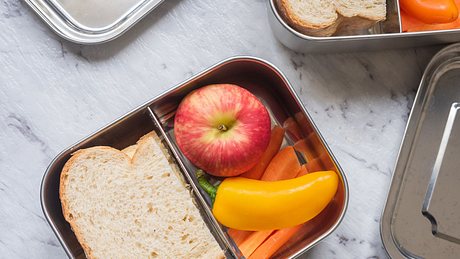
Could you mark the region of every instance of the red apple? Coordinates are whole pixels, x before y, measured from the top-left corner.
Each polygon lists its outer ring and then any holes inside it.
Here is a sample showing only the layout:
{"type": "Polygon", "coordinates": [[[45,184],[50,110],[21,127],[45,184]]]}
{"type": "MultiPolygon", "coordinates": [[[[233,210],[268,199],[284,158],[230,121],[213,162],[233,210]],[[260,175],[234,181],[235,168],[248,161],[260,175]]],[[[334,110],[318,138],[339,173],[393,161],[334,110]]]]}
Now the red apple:
{"type": "Polygon", "coordinates": [[[178,108],[175,115],[174,132],[178,147],[187,158],[196,166],[215,176],[234,176],[244,173],[256,164],[267,147],[270,138],[271,122],[268,112],[264,106],[253,94],[241,87],[230,84],[216,84],[202,87],[190,93],[183,99],[178,108]]]}

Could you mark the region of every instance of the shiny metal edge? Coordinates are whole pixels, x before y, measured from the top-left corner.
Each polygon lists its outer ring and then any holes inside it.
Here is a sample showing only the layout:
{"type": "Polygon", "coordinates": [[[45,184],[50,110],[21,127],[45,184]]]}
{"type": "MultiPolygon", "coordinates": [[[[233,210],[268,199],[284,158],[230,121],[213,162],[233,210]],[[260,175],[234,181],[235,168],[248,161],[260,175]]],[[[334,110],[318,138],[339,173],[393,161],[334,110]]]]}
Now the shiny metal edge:
{"type": "Polygon", "coordinates": [[[447,62],[451,59],[459,56],[460,52],[460,44],[453,44],[442,49],[431,59],[424,72],[416,95],[414,101],[403,136],[395,164],[390,186],[388,188],[387,196],[384,208],[381,215],[380,226],[380,235],[387,255],[392,258],[419,258],[407,250],[401,250],[397,240],[393,236],[392,222],[394,210],[397,204],[397,198],[399,195],[406,166],[406,162],[410,157],[413,144],[418,126],[421,110],[426,99],[427,92],[431,81],[443,64],[447,62]]]}
{"type": "Polygon", "coordinates": [[[179,86],[195,79],[213,70],[218,67],[230,62],[237,60],[244,59],[260,62],[268,66],[275,71],[286,84],[290,93],[295,100],[298,105],[311,123],[320,140],[333,161],[337,167],[341,178],[343,179],[344,189],[344,206],[338,219],[335,223],[330,229],[313,241],[307,246],[300,250],[289,258],[297,258],[303,254],[333,232],[338,226],[342,221],[348,207],[349,197],[349,190],[347,178],[342,169],[336,158],[330,148],[325,141],[323,137],[311,116],[301,101],[299,97],[286,77],[275,65],[270,62],[263,59],[251,56],[235,56],[226,59],[214,65],[197,75],[181,83],[160,95],[157,99],[161,98],[176,90],[179,86]]]}
{"type": "Polygon", "coordinates": [[[422,207],[422,213],[430,222],[432,226],[432,234],[438,237],[455,243],[460,244],[460,239],[451,235],[441,232],[443,230],[439,230],[438,225],[440,221],[435,215],[433,215],[430,208],[433,200],[433,195],[435,195],[435,191],[442,164],[447,151],[450,136],[451,136],[455,121],[456,121],[457,114],[460,109],[460,103],[456,102],[452,104],[444,130],[440,145],[433,168],[432,172],[422,207]]]}
{"type": "MultiPolygon", "coordinates": [[[[438,153],[435,162],[432,173],[423,204],[422,209],[422,213],[426,213],[430,214],[429,209],[432,198],[434,191],[439,175],[444,155],[445,155],[448,143],[456,117],[458,110],[460,110],[460,103],[453,103],[450,110],[448,117],[447,122],[444,129],[438,153]]],[[[433,217],[432,215],[429,216],[433,217]]]]}
{"type": "Polygon", "coordinates": [[[71,253],[66,245],[64,244],[62,239],[59,233],[56,226],[52,220],[50,220],[50,216],[48,212],[45,208],[46,207],[43,188],[44,190],[44,184],[46,177],[49,173],[51,166],[57,162],[61,157],[65,150],[63,150],[51,161],[46,170],[45,173],[42,178],[40,185],[40,202],[41,208],[46,220],[50,226],[52,230],[68,257],[71,258],[71,253]]]}
{"type": "MultiPolygon", "coordinates": [[[[355,35],[324,37],[310,36],[299,32],[287,24],[280,15],[275,5],[275,0],[268,0],[268,15],[270,26],[277,39],[287,47],[300,52],[325,53],[337,52],[358,51],[377,50],[384,49],[412,47],[445,43],[460,41],[460,29],[456,29],[433,31],[409,32],[400,32],[377,34],[355,35]]],[[[401,18],[399,8],[399,1],[397,1],[399,25],[401,31],[401,18]]]]}
{"type": "MultiPolygon", "coordinates": [[[[388,38],[407,37],[425,35],[432,35],[447,34],[452,32],[456,32],[460,33],[460,29],[455,29],[435,31],[406,32],[393,33],[375,34],[362,35],[346,36],[319,37],[315,36],[310,36],[299,32],[294,29],[285,22],[279,14],[277,10],[274,1],[276,0],[269,0],[269,4],[272,12],[279,21],[285,28],[298,37],[305,40],[316,41],[340,41],[354,39],[359,39],[382,38],[388,38]]],[[[398,14],[400,23],[401,26],[401,18],[398,14]]],[[[399,0],[398,2],[398,8],[399,6],[399,0]]],[[[399,14],[399,9],[397,13],[399,14]]]]}
{"type": "Polygon", "coordinates": [[[234,59],[246,59],[255,60],[264,63],[270,67],[276,72],[277,72],[286,84],[290,93],[297,103],[303,113],[305,114],[312,125],[314,130],[322,143],[324,147],[337,167],[338,172],[343,180],[344,188],[344,206],[339,217],[339,218],[331,228],[309,244],[309,245],[300,250],[289,258],[297,258],[303,254],[333,232],[338,226],[342,221],[346,211],[348,207],[349,195],[349,189],[347,180],[343,170],[337,160],[321,133],[311,116],[301,101],[299,97],[286,77],[276,66],[269,62],[263,59],[249,56],[243,56],[226,59],[223,63],[230,61],[234,59]]]}
{"type": "Polygon", "coordinates": [[[149,13],[160,5],[165,0],[154,1],[150,1],[135,8],[136,10],[126,17],[118,21],[110,28],[105,28],[101,30],[92,31],[88,30],[90,28],[80,28],[71,23],[69,18],[61,16],[55,9],[54,7],[42,0],[23,0],[41,19],[49,27],[59,36],[67,40],[75,43],[88,45],[105,43],[119,37],[133,26],[149,13]]]}
{"type": "Polygon", "coordinates": [[[337,167],[338,172],[342,179],[344,186],[344,206],[342,210],[338,220],[336,222],[331,228],[309,244],[309,245],[300,250],[289,258],[297,258],[303,254],[322,240],[331,234],[338,226],[342,221],[346,211],[348,207],[349,197],[349,191],[348,182],[342,168],[331,150],[311,116],[301,101],[299,97],[286,77],[276,66],[269,62],[265,60],[259,58],[249,57],[242,57],[245,58],[254,59],[264,63],[268,65],[278,73],[281,78],[285,81],[289,91],[294,98],[301,109],[301,111],[305,114],[312,125],[314,130],[322,143],[324,147],[337,167]]]}
{"type": "Polygon", "coordinates": [[[399,0],[396,0],[396,5],[398,17],[399,33],[403,33],[402,30],[403,27],[402,26],[401,8],[400,5],[399,0]]]}
{"type": "Polygon", "coordinates": [[[81,139],[70,146],[64,149],[59,153],[55,156],[48,166],[42,178],[40,185],[40,202],[41,208],[46,220],[52,229],[59,242],[63,248],[69,258],[72,258],[72,255],[70,251],[63,241],[63,239],[54,223],[50,218],[50,216],[46,208],[45,200],[44,195],[45,195],[44,188],[45,180],[49,174],[51,168],[56,162],[60,160],[65,153],[70,150],[74,150],[76,146],[88,139],[92,137],[102,131],[110,127],[118,122],[123,120],[124,118],[141,110],[146,109],[152,101],[152,99],[131,111],[116,119],[99,129],[81,139]]]}
{"type": "Polygon", "coordinates": [[[108,128],[127,117],[144,109],[148,109],[151,104],[179,88],[183,85],[213,71],[216,68],[230,62],[238,60],[250,60],[260,62],[268,66],[275,71],[286,84],[291,95],[312,124],[312,126],[330,157],[336,166],[344,185],[344,202],[342,210],[338,219],[328,230],[305,247],[288,258],[297,258],[303,254],[332,233],[339,225],[342,221],[348,207],[349,197],[349,190],[347,178],[333,153],[327,144],[315,123],[291,85],[284,74],[273,64],[263,59],[251,56],[233,56],[217,63],[197,74],[175,85],[175,86],[145,102],[136,108],[111,122],[81,139],[62,151],[51,161],[42,178],[40,188],[40,204],[46,220],[52,229],[55,235],[69,258],[72,258],[71,253],[64,243],[62,238],[57,229],[56,225],[52,222],[46,209],[46,205],[44,199],[44,182],[50,171],[51,166],[60,159],[63,154],[69,150],[72,150],[81,143],[90,138],[96,135],[100,132],[108,128]]]}
{"type": "Polygon", "coordinates": [[[183,85],[184,84],[207,73],[224,62],[216,64],[192,77],[181,82],[177,84],[169,90],[162,93],[145,102],[136,108],[129,112],[110,122],[106,125],[98,129],[86,136],[82,138],[60,152],[55,157],[50,163],[47,168],[42,178],[40,186],[40,202],[42,210],[46,220],[52,229],[55,235],[69,258],[73,258],[72,257],[71,253],[67,247],[64,243],[62,238],[58,231],[56,226],[52,220],[50,220],[50,217],[46,209],[45,210],[46,206],[44,198],[44,183],[47,176],[50,172],[51,167],[59,160],[61,159],[62,155],[68,151],[68,150],[72,150],[81,143],[90,138],[96,135],[100,132],[108,128],[132,114],[148,108],[152,103],[183,85]]]}

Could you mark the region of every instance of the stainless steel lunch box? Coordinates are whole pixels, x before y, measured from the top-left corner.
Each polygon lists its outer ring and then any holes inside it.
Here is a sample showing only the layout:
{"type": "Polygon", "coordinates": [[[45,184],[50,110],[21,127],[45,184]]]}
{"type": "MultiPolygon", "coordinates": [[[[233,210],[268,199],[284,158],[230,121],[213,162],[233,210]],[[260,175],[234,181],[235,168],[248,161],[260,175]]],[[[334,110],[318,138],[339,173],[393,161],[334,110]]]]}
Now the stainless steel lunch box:
{"type": "Polygon", "coordinates": [[[460,126],[460,44],[454,44],[442,50],[434,57],[425,70],[409,119],[404,138],[399,155],[381,222],[381,234],[385,248],[392,258],[459,258],[460,254],[460,126]]]}
{"type": "MultiPolygon", "coordinates": [[[[179,166],[186,182],[190,187],[194,198],[206,223],[228,257],[242,258],[241,254],[229,236],[225,227],[221,226],[212,216],[210,202],[207,195],[201,190],[196,180],[193,167],[177,148],[173,133],[173,121],[176,109],[183,97],[193,90],[208,84],[219,83],[232,83],[237,84],[249,90],[262,101],[269,111],[273,124],[281,125],[288,118],[295,118],[303,123],[299,125],[301,135],[310,139],[314,139],[314,148],[322,157],[324,164],[328,164],[327,169],[333,168],[340,176],[340,184],[335,197],[324,211],[319,215],[305,224],[301,231],[288,243],[278,251],[275,257],[283,258],[299,256],[332,232],[341,221],[347,208],[348,198],[348,188],[346,178],[331,151],[324,141],[318,129],[313,122],[291,86],[283,74],[271,64],[261,59],[250,57],[235,57],[223,61],[217,64],[166,92],[152,99],[124,116],[65,150],[54,159],[48,168],[43,178],[41,189],[41,204],[46,218],[69,257],[74,258],[84,257],[83,251],[69,225],[64,219],[59,198],[59,177],[64,164],[76,150],[98,145],[106,145],[121,149],[135,143],[139,137],[150,131],[155,130],[169,149],[170,155],[179,166]]],[[[292,144],[302,138],[286,133],[285,143],[292,144]]]]}
{"type": "Polygon", "coordinates": [[[85,44],[92,44],[105,42],[113,39],[119,36],[127,30],[147,14],[158,6],[164,0],[87,0],[83,1],[63,0],[24,0],[42,19],[47,24],[60,36],[70,41],[85,44]]]}
{"type": "Polygon", "coordinates": [[[283,20],[278,11],[274,0],[268,0],[268,16],[270,25],[276,38],[284,45],[289,48],[299,52],[306,52],[325,53],[353,51],[363,51],[410,47],[456,42],[460,41],[460,29],[445,30],[439,31],[407,32],[402,32],[399,11],[398,0],[387,0],[387,20],[376,25],[364,34],[360,35],[323,37],[315,37],[303,34],[297,31],[290,26],[283,20]]]}

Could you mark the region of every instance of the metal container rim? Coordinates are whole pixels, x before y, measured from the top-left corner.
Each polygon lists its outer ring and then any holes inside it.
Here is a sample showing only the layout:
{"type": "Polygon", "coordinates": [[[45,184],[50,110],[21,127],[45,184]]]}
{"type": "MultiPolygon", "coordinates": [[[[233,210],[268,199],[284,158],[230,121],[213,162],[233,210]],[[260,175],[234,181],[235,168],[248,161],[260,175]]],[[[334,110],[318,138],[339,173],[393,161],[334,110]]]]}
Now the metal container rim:
{"type": "Polygon", "coordinates": [[[460,52],[460,43],[456,43],[445,47],[438,51],[432,58],[425,69],[419,84],[418,88],[408,119],[403,135],[395,163],[393,167],[394,169],[387,191],[384,208],[382,210],[380,220],[380,235],[386,253],[390,257],[397,252],[407,255],[408,251],[403,251],[397,246],[398,242],[394,237],[391,225],[393,220],[393,214],[397,201],[390,198],[397,198],[401,190],[402,179],[399,178],[403,175],[406,161],[412,149],[412,143],[415,136],[412,136],[417,127],[419,121],[412,121],[418,114],[418,106],[421,106],[424,101],[422,98],[426,93],[428,87],[424,87],[431,83],[432,78],[443,66],[447,64],[452,57],[449,57],[448,54],[456,51],[460,52]],[[410,141],[410,143],[405,142],[410,141]]]}
{"type": "MultiPolygon", "coordinates": [[[[299,32],[287,24],[284,20],[280,15],[275,5],[275,0],[269,0],[269,4],[271,11],[281,25],[288,31],[296,37],[303,40],[319,42],[345,41],[373,39],[395,38],[406,37],[417,37],[425,35],[435,35],[446,34],[459,33],[460,29],[439,30],[433,31],[407,32],[382,33],[380,34],[357,35],[335,36],[310,36],[299,32]]],[[[398,16],[400,27],[401,25],[401,17],[398,9],[398,16]]],[[[399,0],[398,5],[399,7],[399,0]]]]}
{"type": "Polygon", "coordinates": [[[325,141],[322,135],[306,109],[302,103],[299,97],[286,77],[277,67],[270,62],[258,57],[241,55],[237,55],[225,59],[207,68],[195,75],[175,85],[169,89],[155,96],[137,107],[100,128],[66,148],[56,155],[48,166],[42,178],[40,186],[40,202],[42,210],[46,220],[52,229],[69,258],[71,257],[67,247],[63,242],[61,235],[58,232],[57,228],[51,219],[46,209],[45,194],[44,187],[46,178],[55,162],[60,159],[63,154],[72,149],[81,143],[118,122],[122,120],[128,116],[148,107],[149,105],[181,87],[183,85],[214,70],[214,69],[232,62],[248,60],[258,62],[264,64],[278,74],[285,83],[288,89],[301,109],[310,121],[316,131],[324,146],[331,158],[337,166],[338,172],[342,180],[344,189],[344,200],[343,207],[338,218],[334,224],[324,233],[307,246],[295,253],[291,258],[294,258],[299,256],[329,235],[339,226],[343,219],[348,207],[349,197],[349,190],[347,178],[336,158],[325,141]]]}
{"type": "Polygon", "coordinates": [[[123,34],[136,24],[148,14],[159,6],[165,0],[160,0],[152,6],[148,7],[148,3],[142,4],[136,7],[132,14],[124,19],[118,19],[115,24],[108,28],[103,28],[97,31],[88,31],[88,29],[83,26],[81,30],[77,30],[75,25],[67,17],[63,17],[59,10],[55,10],[54,6],[49,5],[47,0],[45,4],[39,0],[23,0],[41,19],[50,29],[60,37],[71,42],[79,44],[92,45],[100,44],[108,42],[117,38],[123,34]],[[59,18],[55,18],[52,16],[59,16],[59,18]]]}

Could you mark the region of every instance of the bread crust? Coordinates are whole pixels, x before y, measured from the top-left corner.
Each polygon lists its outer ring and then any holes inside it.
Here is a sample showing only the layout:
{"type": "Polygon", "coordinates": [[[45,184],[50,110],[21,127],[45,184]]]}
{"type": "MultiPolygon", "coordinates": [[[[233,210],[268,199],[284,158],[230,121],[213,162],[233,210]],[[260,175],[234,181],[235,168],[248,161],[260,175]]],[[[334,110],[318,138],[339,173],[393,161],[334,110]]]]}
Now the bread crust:
{"type": "Polygon", "coordinates": [[[385,17],[368,14],[357,14],[350,15],[340,10],[336,10],[336,19],[329,22],[319,23],[315,24],[304,20],[296,15],[292,10],[289,0],[275,0],[275,5],[280,15],[285,21],[285,22],[296,30],[306,35],[310,36],[325,37],[335,35],[349,35],[358,34],[359,31],[370,27],[374,24],[385,19],[385,17]]]}
{"type": "Polygon", "coordinates": [[[107,152],[112,152],[117,155],[123,155],[127,160],[131,160],[128,155],[114,148],[107,146],[98,146],[80,150],[73,153],[70,159],[66,163],[63,168],[60,175],[59,194],[60,199],[63,213],[65,220],[70,224],[71,228],[78,240],[84,251],[87,258],[92,259],[96,258],[93,254],[91,249],[88,243],[86,243],[84,238],[80,230],[77,226],[74,219],[71,214],[67,199],[65,195],[66,189],[68,182],[68,173],[75,163],[75,162],[79,157],[92,152],[99,150],[107,152]]]}
{"type": "Polygon", "coordinates": [[[329,36],[335,33],[338,26],[337,19],[341,19],[337,16],[335,20],[331,20],[330,22],[326,23],[317,24],[309,23],[301,18],[297,17],[291,9],[288,0],[276,0],[275,5],[277,8],[280,15],[284,18],[286,22],[300,32],[312,36],[329,36]]]}
{"type": "MultiPolygon", "coordinates": [[[[117,149],[107,146],[97,146],[79,150],[73,153],[70,159],[65,164],[60,174],[59,193],[59,197],[61,202],[62,212],[65,219],[70,225],[78,241],[82,247],[87,258],[91,259],[96,258],[91,248],[85,239],[81,231],[77,225],[74,218],[71,214],[71,210],[69,206],[69,202],[66,195],[66,188],[69,182],[69,171],[81,157],[96,152],[107,152],[118,158],[121,158],[128,163],[133,168],[137,158],[139,149],[137,148],[132,158],[126,153],[117,149]]],[[[159,146],[171,166],[172,170],[179,176],[178,169],[169,158],[168,152],[161,142],[160,138],[153,132],[150,132],[140,138],[135,146],[140,147],[150,139],[148,138],[153,138],[155,142],[159,143],[159,146]]],[[[180,179],[181,183],[185,186],[185,184],[181,176],[180,179]]],[[[218,258],[224,258],[223,251],[218,258]]],[[[132,148],[133,146],[128,147],[132,148]]]]}
{"type": "Polygon", "coordinates": [[[130,146],[129,146],[125,148],[122,150],[121,151],[126,154],[131,158],[133,157],[136,151],[137,147],[137,145],[135,144],[130,146]]]}

